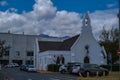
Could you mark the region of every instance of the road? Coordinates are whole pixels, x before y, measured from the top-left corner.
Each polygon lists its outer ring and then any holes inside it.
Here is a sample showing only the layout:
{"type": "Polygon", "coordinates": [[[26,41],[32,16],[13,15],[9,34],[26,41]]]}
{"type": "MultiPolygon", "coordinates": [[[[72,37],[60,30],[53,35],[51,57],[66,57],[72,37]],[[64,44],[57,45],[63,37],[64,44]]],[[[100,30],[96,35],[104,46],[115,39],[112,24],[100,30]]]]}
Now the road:
{"type": "Polygon", "coordinates": [[[34,73],[30,72],[20,71],[19,68],[8,68],[6,69],[2,69],[0,72],[0,80],[77,80],[78,76],[74,75],[66,74],[61,74],[57,72],[47,73],[34,73]]]}

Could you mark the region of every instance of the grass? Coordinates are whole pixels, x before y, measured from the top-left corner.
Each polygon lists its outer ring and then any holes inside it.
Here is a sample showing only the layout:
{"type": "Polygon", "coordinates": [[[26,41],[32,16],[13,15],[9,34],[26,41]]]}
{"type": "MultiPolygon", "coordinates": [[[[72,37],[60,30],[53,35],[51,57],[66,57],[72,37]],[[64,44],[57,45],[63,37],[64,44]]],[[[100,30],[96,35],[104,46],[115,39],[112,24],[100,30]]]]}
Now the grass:
{"type": "Polygon", "coordinates": [[[104,76],[100,77],[96,76],[97,77],[89,77],[83,78],[85,77],[80,77],[76,80],[120,80],[120,72],[110,72],[108,76],[104,76]]]}
{"type": "Polygon", "coordinates": [[[110,72],[109,76],[115,77],[116,78],[120,78],[120,72],[110,72]]]}

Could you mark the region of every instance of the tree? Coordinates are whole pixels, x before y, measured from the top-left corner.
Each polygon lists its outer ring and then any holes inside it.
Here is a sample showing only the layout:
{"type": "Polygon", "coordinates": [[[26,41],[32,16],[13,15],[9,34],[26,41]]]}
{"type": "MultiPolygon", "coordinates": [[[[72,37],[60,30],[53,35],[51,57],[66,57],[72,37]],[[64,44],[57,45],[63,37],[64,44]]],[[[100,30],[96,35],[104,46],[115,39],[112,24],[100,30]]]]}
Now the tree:
{"type": "Polygon", "coordinates": [[[110,36],[110,32],[104,28],[106,27],[104,26],[103,25],[103,29],[102,29],[100,37],[99,37],[101,41],[105,41],[105,42],[109,41],[110,36]]]}
{"type": "Polygon", "coordinates": [[[5,45],[6,41],[4,40],[0,40],[0,57],[4,57],[2,56],[6,54],[6,53],[10,48],[10,46],[7,46],[5,45]]]}
{"type": "Polygon", "coordinates": [[[119,37],[119,29],[117,28],[111,28],[110,30],[106,30],[103,26],[103,30],[101,31],[100,40],[100,44],[105,47],[106,52],[108,53],[112,53],[112,60],[113,64],[117,59],[118,61],[118,56],[116,54],[116,50],[117,50],[119,46],[118,42],[119,43],[118,41],[119,37]]]}

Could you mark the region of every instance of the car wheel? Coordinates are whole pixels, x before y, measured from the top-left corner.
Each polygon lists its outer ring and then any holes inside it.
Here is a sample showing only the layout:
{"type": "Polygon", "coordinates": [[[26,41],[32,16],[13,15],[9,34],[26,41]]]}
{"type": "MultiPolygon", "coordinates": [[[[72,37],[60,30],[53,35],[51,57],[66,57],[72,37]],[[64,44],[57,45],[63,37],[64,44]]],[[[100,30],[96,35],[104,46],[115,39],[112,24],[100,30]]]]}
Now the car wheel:
{"type": "Polygon", "coordinates": [[[108,76],[109,73],[106,71],[104,73],[103,71],[103,76],[108,76]]]}
{"type": "Polygon", "coordinates": [[[91,75],[89,71],[87,71],[83,73],[82,76],[85,77],[89,77],[91,75]]]}
{"type": "Polygon", "coordinates": [[[65,72],[65,70],[62,70],[61,73],[64,74],[65,72]]]}

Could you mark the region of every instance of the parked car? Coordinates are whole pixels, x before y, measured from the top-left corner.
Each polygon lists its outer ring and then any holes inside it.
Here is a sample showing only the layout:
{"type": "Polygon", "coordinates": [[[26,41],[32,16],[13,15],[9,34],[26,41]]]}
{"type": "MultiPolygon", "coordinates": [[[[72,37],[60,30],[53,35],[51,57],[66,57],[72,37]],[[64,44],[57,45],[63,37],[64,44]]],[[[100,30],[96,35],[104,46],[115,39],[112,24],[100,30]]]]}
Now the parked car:
{"type": "Polygon", "coordinates": [[[78,62],[69,62],[67,65],[67,69],[70,74],[72,73],[72,69],[74,65],[81,64],[78,62]]]}
{"type": "Polygon", "coordinates": [[[65,65],[61,65],[59,68],[59,73],[60,71],[63,75],[66,71],[67,73],[67,67],[65,65]]]}
{"type": "Polygon", "coordinates": [[[71,73],[74,74],[80,75],[80,64],[76,64],[72,66],[74,67],[71,68],[71,73]]]}
{"type": "Polygon", "coordinates": [[[96,76],[98,73],[98,76],[102,76],[104,72],[106,76],[110,73],[109,72],[107,69],[99,67],[98,65],[94,64],[81,64],[80,66],[79,75],[81,73],[82,76],[86,77],[88,73],[90,77],[91,76],[96,76]]]}
{"type": "Polygon", "coordinates": [[[36,72],[37,70],[34,65],[28,65],[26,68],[28,72],[36,72]]]}
{"type": "Polygon", "coordinates": [[[20,66],[20,70],[23,71],[27,71],[27,65],[23,64],[20,66]]]}
{"type": "Polygon", "coordinates": [[[4,66],[7,68],[11,68],[20,66],[16,63],[10,63],[4,66]]]}
{"type": "Polygon", "coordinates": [[[99,65],[93,64],[77,64],[73,65],[73,67],[71,69],[71,73],[77,74],[77,75],[85,77],[89,74],[89,76],[96,76],[98,73],[98,76],[102,76],[104,73],[106,76],[110,73],[109,72],[107,69],[97,66],[99,65]]]}
{"type": "Polygon", "coordinates": [[[11,63],[4,66],[7,68],[11,68],[15,67],[14,64],[11,63]]]}
{"type": "Polygon", "coordinates": [[[18,67],[20,66],[16,63],[11,63],[15,66],[13,67],[18,67]]]}

